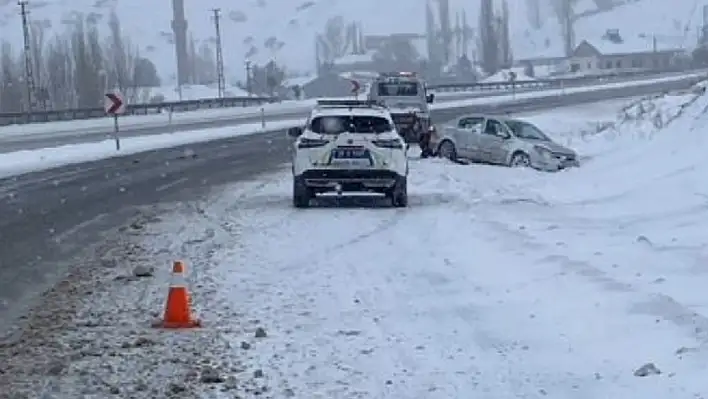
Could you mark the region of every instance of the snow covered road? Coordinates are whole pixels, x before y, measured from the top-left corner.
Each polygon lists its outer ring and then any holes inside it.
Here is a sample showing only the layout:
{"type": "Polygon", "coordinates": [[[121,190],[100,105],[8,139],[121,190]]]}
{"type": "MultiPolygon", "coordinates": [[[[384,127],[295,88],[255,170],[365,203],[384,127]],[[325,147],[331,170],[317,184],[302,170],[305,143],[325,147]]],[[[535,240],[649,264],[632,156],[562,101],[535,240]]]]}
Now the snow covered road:
{"type": "Polygon", "coordinates": [[[108,242],[95,258],[100,266],[86,267],[46,296],[50,305],[28,319],[32,326],[16,344],[0,346],[0,355],[15,354],[0,366],[0,386],[8,382],[19,391],[52,391],[55,398],[162,397],[207,398],[259,397],[288,398],[410,398],[695,399],[707,396],[708,297],[704,294],[708,276],[708,243],[704,234],[708,220],[704,157],[707,97],[688,94],[633,103],[616,117],[617,103],[592,104],[528,117],[590,158],[582,168],[557,174],[475,165],[457,165],[439,160],[416,160],[412,164],[409,209],[393,209],[368,198],[322,198],[319,208],[292,210],[288,170],[268,174],[250,183],[222,188],[203,200],[145,209],[117,240],[108,242]],[[186,260],[197,313],[205,325],[201,330],[174,334],[149,328],[164,302],[170,261],[186,260]],[[137,277],[135,268],[154,269],[147,277],[137,277]]]}

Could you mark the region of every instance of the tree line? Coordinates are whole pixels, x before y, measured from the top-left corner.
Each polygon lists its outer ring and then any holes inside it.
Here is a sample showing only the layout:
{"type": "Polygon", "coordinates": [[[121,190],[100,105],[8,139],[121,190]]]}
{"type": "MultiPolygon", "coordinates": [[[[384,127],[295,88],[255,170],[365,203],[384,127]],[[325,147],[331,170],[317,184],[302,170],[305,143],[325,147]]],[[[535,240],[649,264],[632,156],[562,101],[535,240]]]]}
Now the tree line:
{"type": "MultiPolygon", "coordinates": [[[[102,106],[104,94],[110,90],[120,90],[129,101],[136,101],[140,95],[140,88],[159,86],[160,80],[155,66],[151,60],[141,55],[139,51],[121,31],[121,25],[116,13],[111,13],[108,19],[108,36],[101,37],[97,20],[78,15],[71,26],[64,32],[48,37],[49,25],[45,22],[33,22],[31,26],[30,51],[35,89],[32,94],[35,110],[55,110],[102,106]]],[[[26,83],[24,48],[4,41],[0,45],[0,112],[26,112],[31,106],[26,83]]]]}
{"type": "Polygon", "coordinates": [[[509,21],[509,12],[507,0],[502,1],[502,6],[500,12],[495,12],[492,0],[483,0],[480,2],[479,25],[479,36],[478,51],[480,64],[484,71],[490,74],[494,74],[501,69],[511,67],[513,60],[510,38],[509,21]]]}

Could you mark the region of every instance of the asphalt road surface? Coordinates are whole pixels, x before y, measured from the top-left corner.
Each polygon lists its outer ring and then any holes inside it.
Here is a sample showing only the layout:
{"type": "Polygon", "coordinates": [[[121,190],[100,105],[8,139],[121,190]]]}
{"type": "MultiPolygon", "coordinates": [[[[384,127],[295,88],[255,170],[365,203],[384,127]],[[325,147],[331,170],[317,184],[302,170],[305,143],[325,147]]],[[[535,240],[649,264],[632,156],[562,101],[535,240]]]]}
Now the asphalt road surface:
{"type": "MultiPolygon", "coordinates": [[[[277,168],[290,158],[290,141],[283,130],[184,146],[38,172],[0,180],[0,336],[13,319],[24,311],[38,293],[50,287],[66,270],[77,251],[101,240],[101,235],[118,226],[125,225],[137,206],[180,200],[188,200],[207,194],[210,188],[253,178],[259,174],[277,168]]],[[[470,109],[451,109],[434,113],[434,123],[442,123],[470,109]]],[[[567,99],[560,99],[556,103],[537,104],[532,102],[516,112],[570,104],[567,99]]],[[[625,89],[626,96],[645,94],[625,89]]]]}
{"type": "Polygon", "coordinates": [[[289,143],[283,130],[151,152],[27,174],[0,181],[0,336],[6,322],[18,316],[36,293],[49,287],[67,268],[66,262],[79,250],[100,239],[102,232],[125,223],[135,206],[158,203],[177,199],[186,200],[205,193],[211,187],[252,177],[261,172],[265,172],[287,161],[289,154],[289,143]]]}

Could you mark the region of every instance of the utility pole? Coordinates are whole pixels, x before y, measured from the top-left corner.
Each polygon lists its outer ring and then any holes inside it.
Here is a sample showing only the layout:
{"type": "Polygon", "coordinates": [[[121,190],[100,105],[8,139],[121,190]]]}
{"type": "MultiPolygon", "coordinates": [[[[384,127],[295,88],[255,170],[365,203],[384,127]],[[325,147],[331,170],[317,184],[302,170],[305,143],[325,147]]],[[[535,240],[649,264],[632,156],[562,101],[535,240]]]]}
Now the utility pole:
{"type": "Polygon", "coordinates": [[[28,0],[19,0],[18,4],[20,7],[20,14],[22,18],[22,22],[24,41],[25,80],[27,92],[27,109],[28,113],[32,113],[36,106],[34,95],[35,93],[35,82],[33,72],[31,45],[30,36],[29,17],[29,11],[27,7],[28,3],[28,0]]]}
{"type": "Polygon", "coordinates": [[[575,17],[573,7],[570,0],[561,0],[561,19],[562,33],[564,44],[564,52],[566,57],[571,57],[575,49],[575,38],[574,27],[575,17]]]}
{"type": "Polygon", "coordinates": [[[246,60],[245,64],[246,80],[246,89],[249,96],[253,95],[252,94],[252,65],[250,60],[246,60]]]}
{"type": "Polygon", "coordinates": [[[218,93],[218,98],[223,98],[225,90],[224,70],[222,48],[220,28],[220,8],[212,9],[213,14],[216,36],[216,61],[218,93]]]}

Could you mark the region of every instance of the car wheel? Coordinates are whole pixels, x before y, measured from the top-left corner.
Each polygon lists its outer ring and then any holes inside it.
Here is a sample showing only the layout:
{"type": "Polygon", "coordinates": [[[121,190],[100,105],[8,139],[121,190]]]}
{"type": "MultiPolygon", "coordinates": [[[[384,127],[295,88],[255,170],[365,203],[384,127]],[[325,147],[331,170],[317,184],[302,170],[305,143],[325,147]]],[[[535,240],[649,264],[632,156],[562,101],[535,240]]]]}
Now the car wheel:
{"type": "Polygon", "coordinates": [[[313,190],[306,186],[302,178],[296,177],[293,180],[293,206],[297,208],[305,208],[309,206],[311,200],[314,196],[313,190]]]}
{"type": "Polygon", "coordinates": [[[407,186],[407,177],[399,177],[395,185],[387,194],[391,201],[392,206],[399,208],[408,207],[407,186]]]}
{"type": "Polygon", "coordinates": [[[515,153],[514,153],[510,161],[509,167],[530,167],[531,165],[530,157],[526,153],[522,152],[517,152],[515,153]]]}
{"type": "Polygon", "coordinates": [[[441,142],[438,148],[438,153],[440,157],[448,159],[454,162],[457,161],[457,157],[456,150],[455,146],[453,142],[449,140],[445,140],[441,142]]]}

